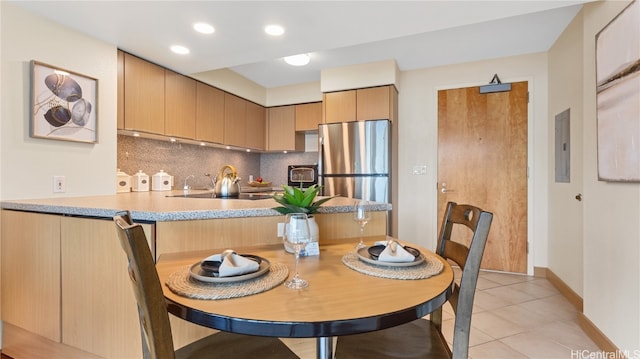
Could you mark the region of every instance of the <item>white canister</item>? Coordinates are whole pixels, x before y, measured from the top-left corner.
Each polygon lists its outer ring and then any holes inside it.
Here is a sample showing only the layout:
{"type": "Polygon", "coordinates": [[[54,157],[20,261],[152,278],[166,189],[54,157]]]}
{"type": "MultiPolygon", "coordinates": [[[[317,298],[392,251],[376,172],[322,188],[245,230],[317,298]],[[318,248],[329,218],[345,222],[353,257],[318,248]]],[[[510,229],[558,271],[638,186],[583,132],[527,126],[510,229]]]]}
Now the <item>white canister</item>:
{"type": "Polygon", "coordinates": [[[152,176],[152,191],[170,191],[172,188],[172,176],[162,170],[152,176]]]}
{"type": "Polygon", "coordinates": [[[149,191],[149,176],[145,174],[141,169],[137,173],[132,176],[132,190],[135,191],[149,191]]]}
{"type": "Polygon", "coordinates": [[[127,173],[123,172],[118,169],[116,174],[117,192],[118,193],[126,193],[131,191],[131,177],[127,173]]]}

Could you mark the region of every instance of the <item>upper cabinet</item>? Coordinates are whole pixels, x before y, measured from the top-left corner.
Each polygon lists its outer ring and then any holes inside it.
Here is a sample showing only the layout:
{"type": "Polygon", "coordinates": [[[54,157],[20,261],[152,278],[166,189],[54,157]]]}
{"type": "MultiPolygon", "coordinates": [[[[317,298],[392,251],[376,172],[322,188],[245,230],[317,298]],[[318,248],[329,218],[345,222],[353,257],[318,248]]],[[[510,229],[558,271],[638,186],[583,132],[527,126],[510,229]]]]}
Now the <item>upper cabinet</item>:
{"type": "Polygon", "coordinates": [[[246,134],[247,129],[246,124],[246,105],[247,101],[237,96],[225,92],[224,97],[224,139],[222,143],[233,146],[245,146],[246,134]]]}
{"type": "Polygon", "coordinates": [[[323,96],[323,115],[325,123],[340,122],[359,121],[381,119],[388,119],[395,122],[397,115],[397,91],[393,85],[383,86],[353,90],[325,93],[323,96]]]}
{"type": "Polygon", "coordinates": [[[189,139],[194,139],[196,132],[196,82],[195,80],[169,70],[165,70],[165,135],[189,139]]]}
{"type": "Polygon", "coordinates": [[[392,122],[396,120],[397,112],[397,92],[394,86],[390,85],[388,86],[374,87],[370,88],[358,89],[356,91],[357,104],[356,117],[358,121],[382,119],[390,119],[392,122]]]}
{"type": "Polygon", "coordinates": [[[197,81],[196,88],[196,134],[195,139],[197,140],[222,144],[224,140],[224,119],[225,109],[224,105],[225,93],[218,89],[197,81]]]}
{"type": "Polygon", "coordinates": [[[326,93],[323,94],[323,115],[325,123],[344,122],[354,121],[356,118],[356,90],[351,90],[347,91],[343,91],[326,93]]]}
{"type": "Polygon", "coordinates": [[[272,151],[304,151],[304,132],[296,132],[296,105],[288,105],[284,106],[272,107],[268,109],[267,124],[268,122],[267,135],[267,150],[272,151]]]}
{"type": "Polygon", "coordinates": [[[123,120],[124,129],[137,130],[157,134],[164,134],[165,130],[164,125],[165,105],[164,107],[165,95],[165,69],[161,67],[126,53],[124,53],[123,66],[124,67],[123,76],[124,83],[123,92],[124,122],[123,120]]]}
{"type": "Polygon", "coordinates": [[[124,54],[122,51],[118,51],[117,54],[117,110],[117,129],[125,129],[124,118],[124,54]]]}
{"type": "Polygon", "coordinates": [[[247,101],[246,106],[246,128],[245,147],[247,147],[258,150],[266,150],[266,110],[263,106],[247,101]]]}
{"type": "Polygon", "coordinates": [[[318,131],[318,125],[322,123],[322,102],[316,102],[314,103],[299,104],[295,105],[295,131],[318,131]]]}

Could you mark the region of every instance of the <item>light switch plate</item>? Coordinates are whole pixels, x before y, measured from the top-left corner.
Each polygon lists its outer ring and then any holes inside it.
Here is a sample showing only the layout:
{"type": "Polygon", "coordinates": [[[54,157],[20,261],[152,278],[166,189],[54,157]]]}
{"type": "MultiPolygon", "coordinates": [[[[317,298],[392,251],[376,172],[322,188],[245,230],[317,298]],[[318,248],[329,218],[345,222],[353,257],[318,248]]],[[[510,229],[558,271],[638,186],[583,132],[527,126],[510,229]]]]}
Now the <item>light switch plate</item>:
{"type": "Polygon", "coordinates": [[[414,165],[413,168],[413,174],[416,175],[425,175],[427,171],[427,166],[425,165],[414,165]]]}

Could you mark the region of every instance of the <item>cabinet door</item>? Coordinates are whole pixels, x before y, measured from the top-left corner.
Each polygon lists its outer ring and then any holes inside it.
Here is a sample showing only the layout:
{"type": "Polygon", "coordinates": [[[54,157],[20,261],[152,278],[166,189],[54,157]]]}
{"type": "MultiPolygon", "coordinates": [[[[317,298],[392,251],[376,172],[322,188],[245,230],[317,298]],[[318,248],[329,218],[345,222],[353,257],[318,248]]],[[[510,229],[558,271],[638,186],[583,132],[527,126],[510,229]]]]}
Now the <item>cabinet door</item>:
{"type": "Polygon", "coordinates": [[[117,129],[125,129],[124,112],[124,53],[118,49],[117,54],[117,129]]]}
{"type": "Polygon", "coordinates": [[[377,87],[361,89],[356,90],[357,94],[357,121],[383,119],[390,119],[391,109],[391,86],[383,86],[381,87],[377,87]]]}
{"type": "Polygon", "coordinates": [[[318,125],[322,123],[322,102],[317,102],[315,103],[311,103],[295,105],[295,131],[318,131],[318,125]]]}
{"type": "MultiPolygon", "coordinates": [[[[62,279],[62,321],[63,343],[106,358],[132,358],[141,356],[141,341],[136,301],[127,269],[128,265],[127,257],[119,243],[113,220],[80,218],[76,217],[61,217],[61,242],[62,263],[60,272],[62,279]]],[[[150,235],[153,230],[151,224],[143,224],[149,242],[153,239],[150,235]]]]}
{"type": "Polygon", "coordinates": [[[196,82],[195,80],[171,71],[167,70],[165,72],[165,135],[189,139],[195,139],[196,98],[196,82]]]}
{"type": "Polygon", "coordinates": [[[56,342],[61,341],[60,315],[61,317],[60,270],[60,216],[17,211],[3,210],[1,228],[2,251],[1,255],[2,315],[3,321],[56,342]]]}
{"type": "Polygon", "coordinates": [[[246,105],[247,101],[239,97],[238,97],[225,92],[224,99],[225,103],[224,110],[224,144],[234,146],[244,147],[246,144],[246,105]]]}
{"type": "Polygon", "coordinates": [[[294,104],[289,106],[282,106],[269,108],[268,121],[268,151],[281,151],[285,150],[290,151],[304,151],[304,133],[295,133],[295,108],[294,104]]]}
{"type": "Polygon", "coordinates": [[[224,92],[211,86],[198,82],[196,86],[196,140],[218,143],[223,143],[224,137],[224,92]]]}
{"type": "Polygon", "coordinates": [[[161,67],[126,53],[124,55],[124,126],[126,129],[159,134],[164,134],[164,128],[165,70],[161,67]]]}
{"type": "Polygon", "coordinates": [[[349,91],[343,91],[327,93],[323,94],[323,117],[325,123],[344,122],[356,121],[356,92],[354,89],[349,91]]]}
{"type": "Polygon", "coordinates": [[[263,106],[247,101],[246,110],[246,146],[253,149],[260,150],[265,150],[266,146],[266,110],[263,106]]]}

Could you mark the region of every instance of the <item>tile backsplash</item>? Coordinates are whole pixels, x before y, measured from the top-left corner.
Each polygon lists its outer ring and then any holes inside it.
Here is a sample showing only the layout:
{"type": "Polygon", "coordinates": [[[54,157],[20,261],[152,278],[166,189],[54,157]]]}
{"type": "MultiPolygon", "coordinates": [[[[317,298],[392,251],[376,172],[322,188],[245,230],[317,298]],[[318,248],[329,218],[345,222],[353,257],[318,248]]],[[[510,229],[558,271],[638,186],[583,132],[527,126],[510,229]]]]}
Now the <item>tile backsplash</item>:
{"type": "Polygon", "coordinates": [[[211,188],[211,180],[203,174],[208,173],[215,177],[221,167],[228,164],[234,165],[241,179],[241,186],[246,186],[250,175],[263,177],[267,181],[272,182],[274,186],[280,186],[287,183],[287,165],[317,164],[318,152],[290,153],[250,153],[234,150],[230,150],[180,143],[122,135],[118,135],[117,152],[117,166],[122,171],[132,175],[141,170],[151,177],[156,173],[162,170],[175,177],[173,189],[179,189],[183,187],[185,178],[191,175],[196,176],[187,181],[192,188],[211,188]]]}

